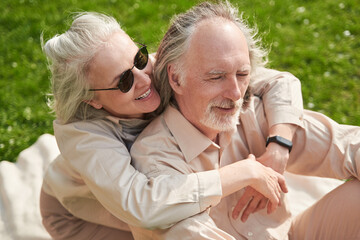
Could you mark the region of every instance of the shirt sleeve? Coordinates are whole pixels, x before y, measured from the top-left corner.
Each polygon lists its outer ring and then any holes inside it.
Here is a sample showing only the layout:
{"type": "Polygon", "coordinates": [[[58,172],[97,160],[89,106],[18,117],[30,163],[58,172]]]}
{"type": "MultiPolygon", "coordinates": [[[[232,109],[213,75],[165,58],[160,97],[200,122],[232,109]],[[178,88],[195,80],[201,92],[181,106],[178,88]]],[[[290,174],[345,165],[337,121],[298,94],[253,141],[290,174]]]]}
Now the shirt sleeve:
{"type": "Polygon", "coordinates": [[[293,140],[294,144],[294,148],[290,155],[287,170],[296,174],[342,179],[356,178],[360,180],[360,127],[348,125],[339,124],[323,114],[307,110],[304,111],[304,129],[297,129],[293,140]]]}
{"type": "MultiPolygon", "coordinates": [[[[170,239],[173,240],[194,239],[199,240],[235,240],[235,238],[226,232],[217,227],[212,219],[207,212],[203,212],[192,217],[186,219],[176,224],[168,229],[159,229],[151,231],[151,239],[164,240],[170,239]]],[[[131,227],[135,239],[147,239],[142,237],[143,231],[148,232],[147,230],[131,227]]]]}
{"type": "MultiPolygon", "coordinates": [[[[221,185],[218,171],[210,171],[197,174],[193,173],[186,175],[163,175],[149,178],[132,167],[130,154],[124,145],[116,135],[113,129],[108,129],[102,126],[91,129],[82,124],[77,126],[73,124],[61,127],[61,134],[57,138],[60,151],[70,166],[76,173],[67,172],[74,175],[78,182],[73,180],[74,192],[58,191],[57,198],[61,200],[64,205],[68,207],[81,205],[78,201],[82,201],[82,198],[94,198],[114,216],[131,225],[148,228],[167,227],[174,223],[205,210],[211,205],[219,203],[221,196],[221,185]],[[94,196],[87,196],[86,190],[80,186],[86,186],[94,196]]],[[[60,130],[54,127],[55,133],[60,130]]]]}
{"type": "Polygon", "coordinates": [[[294,124],[302,127],[303,109],[303,105],[300,81],[293,75],[287,72],[282,72],[265,68],[259,68],[253,75],[251,79],[251,85],[254,95],[262,98],[268,122],[269,128],[276,124],[287,123],[294,124]]]}

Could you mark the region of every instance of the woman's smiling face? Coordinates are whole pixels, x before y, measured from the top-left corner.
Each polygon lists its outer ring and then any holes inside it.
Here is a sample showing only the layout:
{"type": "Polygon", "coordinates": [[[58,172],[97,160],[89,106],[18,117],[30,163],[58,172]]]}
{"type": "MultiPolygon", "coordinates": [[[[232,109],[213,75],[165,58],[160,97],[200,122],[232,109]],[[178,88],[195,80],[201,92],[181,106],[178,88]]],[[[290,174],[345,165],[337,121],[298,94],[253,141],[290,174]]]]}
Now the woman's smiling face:
{"type": "Polygon", "coordinates": [[[150,60],[144,69],[140,70],[135,67],[133,68],[135,56],[139,49],[129,36],[122,32],[117,32],[110,37],[106,44],[95,56],[92,60],[89,66],[88,75],[92,89],[116,88],[119,82],[121,74],[125,71],[132,68],[132,72],[134,76],[134,81],[133,85],[129,91],[124,93],[119,90],[100,91],[96,91],[94,99],[88,103],[98,110],[102,108],[114,116],[122,118],[139,118],[143,117],[144,113],[148,113],[156,110],[160,103],[160,98],[158,93],[153,86],[151,77],[153,68],[150,60]]]}

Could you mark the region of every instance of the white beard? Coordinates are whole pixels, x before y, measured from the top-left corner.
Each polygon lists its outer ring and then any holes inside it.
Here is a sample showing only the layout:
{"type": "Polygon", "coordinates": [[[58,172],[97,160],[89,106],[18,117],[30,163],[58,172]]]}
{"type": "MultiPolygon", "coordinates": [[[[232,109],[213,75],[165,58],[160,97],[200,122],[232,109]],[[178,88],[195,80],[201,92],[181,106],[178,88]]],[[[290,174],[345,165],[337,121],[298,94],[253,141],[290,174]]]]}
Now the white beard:
{"type": "Polygon", "coordinates": [[[243,99],[241,97],[241,99],[235,102],[231,100],[216,101],[216,100],[213,101],[208,104],[206,111],[203,118],[199,120],[205,126],[214,130],[221,131],[228,131],[232,130],[236,127],[239,122],[239,118],[241,113],[243,103],[243,99]],[[225,108],[235,107],[236,109],[235,113],[225,115],[216,113],[213,109],[214,107],[218,107],[225,108]]]}

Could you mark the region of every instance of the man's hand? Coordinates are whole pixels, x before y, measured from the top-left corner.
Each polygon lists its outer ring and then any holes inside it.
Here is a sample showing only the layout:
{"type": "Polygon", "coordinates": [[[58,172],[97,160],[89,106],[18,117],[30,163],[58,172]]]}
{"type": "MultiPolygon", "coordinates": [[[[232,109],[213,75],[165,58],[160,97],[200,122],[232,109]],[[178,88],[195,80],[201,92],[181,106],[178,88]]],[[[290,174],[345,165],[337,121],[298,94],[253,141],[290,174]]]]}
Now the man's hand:
{"type": "Polygon", "coordinates": [[[233,219],[237,219],[242,209],[246,206],[246,208],[242,214],[241,219],[241,221],[245,222],[248,218],[250,214],[265,208],[268,202],[268,199],[251,187],[246,187],[245,191],[241,198],[239,200],[237,204],[234,208],[232,214],[233,219]]]}
{"type": "Polygon", "coordinates": [[[234,209],[231,216],[235,219],[238,217],[242,209],[246,207],[241,217],[241,221],[245,222],[251,213],[255,212],[268,206],[267,212],[270,213],[274,212],[280,203],[281,196],[281,192],[288,192],[286,185],[284,177],[280,174],[276,172],[272,169],[263,165],[256,161],[249,159],[247,160],[243,160],[246,165],[248,169],[247,172],[250,176],[251,182],[238,202],[234,209]]]}
{"type": "Polygon", "coordinates": [[[265,166],[270,167],[281,174],[283,174],[285,170],[289,157],[289,150],[286,148],[277,144],[278,143],[270,143],[267,147],[266,151],[263,155],[258,158],[257,157],[257,161],[261,163],[265,166]]]}
{"type": "MultiPolygon", "coordinates": [[[[256,160],[266,166],[270,167],[274,170],[282,174],[284,173],[289,157],[289,150],[286,148],[276,143],[272,142],[267,146],[265,153],[256,160]]],[[[283,137],[291,141],[293,137],[298,126],[291,124],[278,124],[273,126],[269,130],[269,136],[273,136],[278,135],[283,137]]]]}
{"type": "MultiPolygon", "coordinates": [[[[231,216],[235,219],[239,216],[240,212],[244,209],[241,219],[244,223],[248,219],[249,215],[263,209],[267,206],[267,213],[269,214],[276,210],[277,206],[272,206],[271,202],[268,201],[268,199],[251,187],[247,187],[243,195],[239,200],[237,204],[234,208],[231,216]]],[[[289,157],[289,150],[286,148],[276,143],[270,143],[267,147],[265,153],[256,160],[261,163],[265,166],[269,167],[281,174],[283,174],[285,170],[289,157]]],[[[280,124],[272,127],[270,130],[271,135],[280,135],[284,136],[289,139],[292,139],[294,133],[297,127],[297,126],[289,124],[280,124]]]]}
{"type": "MultiPolygon", "coordinates": [[[[240,212],[244,209],[241,217],[241,221],[245,222],[248,218],[250,214],[254,213],[263,209],[267,206],[268,207],[267,212],[269,214],[275,211],[277,207],[272,205],[268,200],[268,199],[251,187],[246,187],[245,192],[239,200],[232,213],[232,217],[235,219],[239,216],[240,212]]],[[[266,152],[256,160],[261,163],[265,166],[270,167],[276,171],[282,174],[284,172],[289,156],[289,150],[275,143],[270,143],[267,148],[266,152]]]]}

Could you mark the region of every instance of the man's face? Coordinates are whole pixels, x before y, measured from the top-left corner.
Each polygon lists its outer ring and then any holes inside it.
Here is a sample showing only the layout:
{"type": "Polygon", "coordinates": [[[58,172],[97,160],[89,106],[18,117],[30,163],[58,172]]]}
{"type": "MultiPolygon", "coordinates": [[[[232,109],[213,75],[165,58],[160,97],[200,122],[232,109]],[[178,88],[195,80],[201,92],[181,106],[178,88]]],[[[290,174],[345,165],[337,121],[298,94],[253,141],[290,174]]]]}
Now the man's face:
{"type": "Polygon", "coordinates": [[[181,85],[174,88],[175,96],[181,112],[191,123],[212,140],[216,138],[217,134],[221,131],[231,130],[236,126],[242,105],[242,101],[249,84],[251,67],[247,44],[244,36],[236,25],[228,21],[219,18],[217,19],[206,20],[200,23],[194,33],[190,43],[190,47],[184,57],[185,64],[184,81],[178,83],[181,85]]]}

